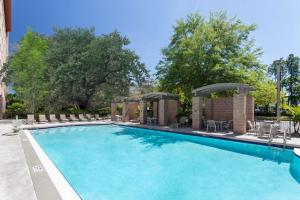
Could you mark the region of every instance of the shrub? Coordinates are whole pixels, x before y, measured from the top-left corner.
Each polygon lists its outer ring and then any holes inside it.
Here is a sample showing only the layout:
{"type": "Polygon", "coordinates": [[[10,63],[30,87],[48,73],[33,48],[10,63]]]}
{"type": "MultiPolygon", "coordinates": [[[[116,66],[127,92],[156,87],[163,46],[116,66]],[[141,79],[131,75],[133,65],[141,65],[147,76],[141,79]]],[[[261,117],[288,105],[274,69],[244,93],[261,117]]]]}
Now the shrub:
{"type": "Polygon", "coordinates": [[[13,102],[12,104],[8,105],[5,113],[5,118],[15,118],[17,114],[20,118],[26,117],[26,109],[24,103],[20,102],[13,102]]]}

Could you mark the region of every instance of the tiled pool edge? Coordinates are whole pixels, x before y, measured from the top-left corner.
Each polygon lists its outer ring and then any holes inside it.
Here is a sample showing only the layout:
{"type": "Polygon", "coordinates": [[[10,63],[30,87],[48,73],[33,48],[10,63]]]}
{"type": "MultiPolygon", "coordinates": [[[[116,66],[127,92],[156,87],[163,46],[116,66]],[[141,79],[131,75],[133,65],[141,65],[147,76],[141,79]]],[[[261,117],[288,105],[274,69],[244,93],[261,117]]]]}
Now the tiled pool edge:
{"type": "MultiPolygon", "coordinates": [[[[33,182],[35,182],[34,177],[32,173],[34,173],[32,169],[30,169],[31,176],[34,186],[35,191],[38,199],[42,199],[44,200],[49,199],[53,199],[60,200],[58,199],[67,200],[71,199],[74,200],[82,200],[76,192],[56,167],[48,157],[46,153],[42,149],[32,136],[29,130],[24,130],[24,136],[22,140],[28,140],[34,152],[37,156],[40,162],[40,165],[36,163],[33,167],[33,163],[28,163],[27,155],[26,158],[29,169],[35,167],[36,172],[37,174],[41,165],[43,167],[41,170],[45,169],[45,174],[46,172],[49,179],[48,181],[45,176],[42,181],[43,183],[47,182],[47,185],[37,185],[33,182]],[[41,190],[45,191],[50,190],[50,194],[41,194],[41,190]],[[51,183],[52,185],[54,188],[51,188],[51,183]],[[55,189],[56,192],[52,190],[55,189]]],[[[23,146],[24,152],[25,150],[23,146]]]]}

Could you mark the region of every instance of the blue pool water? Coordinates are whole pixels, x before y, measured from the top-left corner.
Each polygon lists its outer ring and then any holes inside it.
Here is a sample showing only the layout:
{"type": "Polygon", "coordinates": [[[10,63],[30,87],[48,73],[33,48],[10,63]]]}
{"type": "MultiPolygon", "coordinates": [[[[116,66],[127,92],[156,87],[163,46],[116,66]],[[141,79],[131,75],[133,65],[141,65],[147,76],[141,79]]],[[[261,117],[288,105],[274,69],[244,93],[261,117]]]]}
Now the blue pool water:
{"type": "Polygon", "coordinates": [[[202,137],[191,136],[151,130],[112,125],[101,125],[99,126],[79,126],[44,129],[32,131],[35,139],[71,185],[84,200],[221,200],[248,200],[252,199],[271,200],[300,199],[300,158],[294,155],[292,150],[279,151],[266,146],[202,137]]]}

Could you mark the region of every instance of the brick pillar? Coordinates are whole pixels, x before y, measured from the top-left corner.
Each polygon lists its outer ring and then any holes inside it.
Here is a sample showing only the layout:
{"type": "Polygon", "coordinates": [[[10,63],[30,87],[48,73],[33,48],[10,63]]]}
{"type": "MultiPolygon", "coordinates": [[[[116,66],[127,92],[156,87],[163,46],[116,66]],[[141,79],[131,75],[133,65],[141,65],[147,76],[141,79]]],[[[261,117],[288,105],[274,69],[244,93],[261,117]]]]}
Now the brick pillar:
{"type": "Polygon", "coordinates": [[[129,120],[129,113],[130,115],[129,111],[129,107],[128,102],[124,102],[123,104],[122,115],[122,121],[124,122],[128,122],[129,120]]]}
{"type": "Polygon", "coordinates": [[[193,97],[192,100],[192,128],[195,130],[200,130],[202,127],[202,122],[203,106],[203,97],[193,97]]]}
{"type": "Polygon", "coordinates": [[[158,117],[158,102],[157,101],[153,101],[153,117],[157,117],[156,118],[158,117]]]}
{"type": "Polygon", "coordinates": [[[117,107],[117,103],[111,103],[111,119],[112,121],[116,121],[116,115],[117,107]]]}
{"type": "Polygon", "coordinates": [[[140,104],[140,123],[142,124],[146,124],[147,122],[147,102],[145,101],[141,101],[140,104]]]}
{"type": "Polygon", "coordinates": [[[246,110],[247,120],[251,120],[249,121],[254,122],[254,98],[251,96],[247,96],[247,105],[246,110]]]}
{"type": "MultiPolygon", "coordinates": [[[[0,119],[4,118],[3,117],[3,112],[4,114],[3,107],[3,97],[0,93],[0,119]]],[[[0,89],[1,89],[1,88],[0,87],[0,89]]]]}
{"type": "Polygon", "coordinates": [[[246,107],[247,99],[246,94],[242,93],[240,94],[235,94],[233,98],[233,129],[234,133],[246,133],[246,107]]]}
{"type": "Polygon", "coordinates": [[[168,125],[168,100],[164,99],[160,99],[159,102],[159,124],[160,126],[164,126],[168,125]]]}
{"type": "Polygon", "coordinates": [[[168,124],[178,123],[177,122],[177,114],[179,106],[179,104],[178,100],[167,100],[168,104],[167,103],[168,107],[168,113],[167,111],[168,120],[168,124]]]}

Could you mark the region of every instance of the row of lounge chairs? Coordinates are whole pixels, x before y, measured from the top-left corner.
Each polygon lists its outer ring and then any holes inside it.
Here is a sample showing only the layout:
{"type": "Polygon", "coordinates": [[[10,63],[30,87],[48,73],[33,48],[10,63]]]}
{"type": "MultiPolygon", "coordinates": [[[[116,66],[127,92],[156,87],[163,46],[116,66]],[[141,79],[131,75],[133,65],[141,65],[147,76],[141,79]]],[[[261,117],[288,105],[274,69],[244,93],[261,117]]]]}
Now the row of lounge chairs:
{"type": "MultiPolygon", "coordinates": [[[[100,118],[99,114],[91,115],[93,114],[79,114],[78,117],[74,114],[70,114],[68,118],[65,114],[60,114],[58,119],[55,114],[50,114],[48,120],[45,114],[39,114],[38,117],[38,121],[39,123],[58,122],[80,121],[92,121],[105,119],[109,119],[109,117],[105,118],[100,118]]],[[[32,124],[37,122],[33,114],[28,114],[27,117],[27,124],[32,124]]]]}

